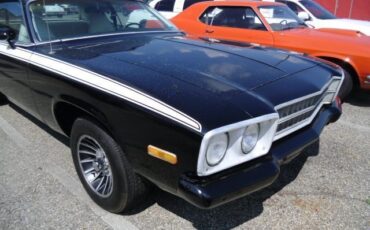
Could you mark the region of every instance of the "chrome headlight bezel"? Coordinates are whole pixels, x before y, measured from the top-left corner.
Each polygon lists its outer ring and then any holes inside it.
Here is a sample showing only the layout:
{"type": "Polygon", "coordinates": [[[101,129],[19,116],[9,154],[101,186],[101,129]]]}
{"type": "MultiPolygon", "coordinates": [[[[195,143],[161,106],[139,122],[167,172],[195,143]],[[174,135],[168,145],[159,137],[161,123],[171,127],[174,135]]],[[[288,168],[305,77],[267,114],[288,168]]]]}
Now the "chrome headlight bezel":
{"type": "Polygon", "coordinates": [[[198,158],[197,171],[197,176],[207,176],[246,162],[267,154],[271,147],[277,126],[277,121],[279,117],[277,113],[270,113],[272,114],[265,115],[240,122],[236,123],[212,130],[206,133],[202,141],[198,158]],[[207,163],[206,155],[209,144],[213,137],[224,134],[228,136],[228,147],[222,159],[215,165],[211,165],[207,163]],[[249,126],[254,124],[258,124],[260,130],[258,140],[253,149],[247,154],[242,151],[241,143],[245,129],[249,126]]]}

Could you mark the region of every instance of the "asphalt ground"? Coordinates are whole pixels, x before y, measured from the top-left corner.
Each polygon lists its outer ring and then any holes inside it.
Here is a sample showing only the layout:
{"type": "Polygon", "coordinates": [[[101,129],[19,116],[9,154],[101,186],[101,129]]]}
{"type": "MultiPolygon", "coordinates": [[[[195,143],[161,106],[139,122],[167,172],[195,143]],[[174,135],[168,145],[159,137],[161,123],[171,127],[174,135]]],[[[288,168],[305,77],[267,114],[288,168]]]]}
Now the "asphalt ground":
{"type": "Polygon", "coordinates": [[[366,93],[353,97],[343,105],[344,114],[339,121],[326,127],[319,142],[307,149],[298,157],[283,168],[280,176],[276,182],[267,188],[245,197],[212,210],[201,210],[174,196],[159,190],[154,190],[150,198],[141,206],[129,214],[117,215],[106,212],[94,204],[85,192],[75,172],[66,139],[54,133],[37,121],[12,105],[0,106],[0,229],[194,229],[231,229],[370,229],[370,93],[366,93]]]}

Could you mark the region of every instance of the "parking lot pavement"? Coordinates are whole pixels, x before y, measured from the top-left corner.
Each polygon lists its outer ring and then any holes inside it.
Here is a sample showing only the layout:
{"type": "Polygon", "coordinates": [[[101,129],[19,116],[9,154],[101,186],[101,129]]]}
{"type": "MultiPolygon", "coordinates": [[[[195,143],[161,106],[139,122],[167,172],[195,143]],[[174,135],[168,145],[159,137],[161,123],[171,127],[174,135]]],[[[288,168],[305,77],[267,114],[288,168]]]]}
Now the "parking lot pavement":
{"type": "Polygon", "coordinates": [[[325,129],[319,142],[309,148],[291,163],[283,168],[279,179],[269,187],[246,197],[209,211],[200,210],[182,200],[164,192],[155,190],[151,198],[131,213],[124,215],[116,215],[106,212],[95,205],[86,194],[76,175],[66,140],[52,132],[30,117],[23,116],[21,111],[13,106],[6,105],[0,107],[0,229],[152,229],[171,229],[212,228],[269,229],[273,228],[296,229],[370,229],[370,94],[364,94],[352,99],[343,106],[344,114],[339,122],[330,125],[325,129]]]}

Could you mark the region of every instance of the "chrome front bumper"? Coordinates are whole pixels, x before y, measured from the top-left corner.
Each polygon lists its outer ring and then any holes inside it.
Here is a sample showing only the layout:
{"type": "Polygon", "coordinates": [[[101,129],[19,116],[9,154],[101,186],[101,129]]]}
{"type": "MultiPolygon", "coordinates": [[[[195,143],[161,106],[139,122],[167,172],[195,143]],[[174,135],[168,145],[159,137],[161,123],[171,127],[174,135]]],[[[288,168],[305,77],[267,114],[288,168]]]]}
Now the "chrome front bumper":
{"type": "Polygon", "coordinates": [[[370,75],[368,75],[365,80],[364,82],[366,85],[370,85],[370,75]]]}

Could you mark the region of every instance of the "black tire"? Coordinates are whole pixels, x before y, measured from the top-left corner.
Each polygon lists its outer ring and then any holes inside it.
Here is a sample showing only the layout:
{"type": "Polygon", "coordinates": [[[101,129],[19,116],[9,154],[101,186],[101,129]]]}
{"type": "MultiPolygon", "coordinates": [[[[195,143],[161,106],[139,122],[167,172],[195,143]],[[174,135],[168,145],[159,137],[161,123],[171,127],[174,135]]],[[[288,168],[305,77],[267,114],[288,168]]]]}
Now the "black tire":
{"type": "Polygon", "coordinates": [[[120,147],[115,141],[103,128],[87,119],[79,118],[74,122],[71,134],[70,143],[74,164],[79,177],[85,189],[91,198],[101,207],[106,210],[114,213],[118,213],[132,209],[136,205],[145,198],[148,190],[148,182],[135,173],[120,147]],[[90,186],[82,171],[82,167],[80,163],[79,149],[81,148],[79,144],[81,139],[81,138],[88,136],[94,138],[104,151],[105,154],[109,161],[113,184],[110,195],[103,197],[93,190],[90,186]]]}
{"type": "Polygon", "coordinates": [[[349,73],[348,71],[344,70],[343,69],[344,73],[344,78],[343,83],[340,90],[338,94],[339,98],[343,101],[352,93],[354,86],[354,82],[353,78],[349,73]]]}
{"type": "Polygon", "coordinates": [[[0,106],[3,105],[4,105],[8,104],[8,100],[7,100],[6,96],[1,93],[0,94],[0,106]]]}

